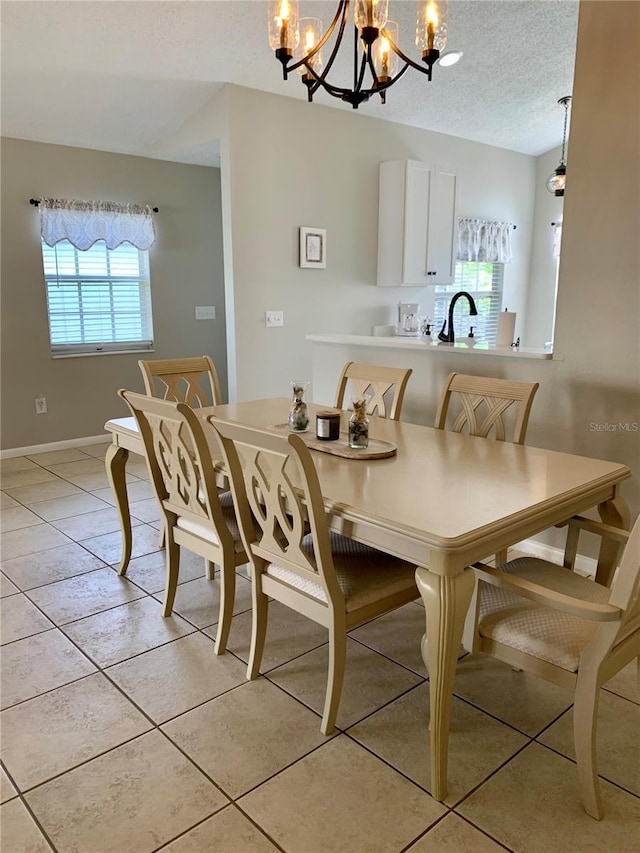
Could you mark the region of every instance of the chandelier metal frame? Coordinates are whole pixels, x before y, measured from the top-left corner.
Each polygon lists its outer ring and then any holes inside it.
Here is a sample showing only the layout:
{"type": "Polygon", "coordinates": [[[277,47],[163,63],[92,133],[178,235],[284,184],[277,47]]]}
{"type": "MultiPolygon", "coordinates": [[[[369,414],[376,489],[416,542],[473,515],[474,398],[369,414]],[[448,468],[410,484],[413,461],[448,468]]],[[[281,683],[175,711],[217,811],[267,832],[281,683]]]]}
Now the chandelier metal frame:
{"type": "Polygon", "coordinates": [[[339,0],[338,8],[332,22],[323,36],[311,50],[299,60],[289,64],[293,56],[288,48],[282,47],[275,49],[275,56],[283,65],[283,80],[288,80],[288,74],[304,66],[306,70],[301,79],[308,89],[308,101],[312,102],[314,94],[321,88],[332,96],[351,104],[355,110],[373,95],[380,95],[382,103],[386,103],[386,91],[402,77],[409,67],[427,75],[428,82],[432,80],[432,69],[440,54],[439,49],[431,48],[423,51],[422,60],[426,67],[420,65],[407,56],[395,43],[386,29],[368,26],[360,28],[354,25],[353,88],[338,86],[329,82],[327,77],[340,50],[348,21],[350,0],[339,0]],[[376,73],[372,51],[372,47],[378,37],[386,37],[390,48],[404,64],[397,73],[386,79],[376,73]],[[338,26],[336,40],[328,60],[325,64],[321,73],[317,73],[313,66],[312,60],[322,49],[332,36],[338,26]],[[363,86],[365,75],[368,68],[372,78],[372,84],[368,88],[363,86]],[[359,59],[359,39],[364,43],[365,48],[359,59]]]}

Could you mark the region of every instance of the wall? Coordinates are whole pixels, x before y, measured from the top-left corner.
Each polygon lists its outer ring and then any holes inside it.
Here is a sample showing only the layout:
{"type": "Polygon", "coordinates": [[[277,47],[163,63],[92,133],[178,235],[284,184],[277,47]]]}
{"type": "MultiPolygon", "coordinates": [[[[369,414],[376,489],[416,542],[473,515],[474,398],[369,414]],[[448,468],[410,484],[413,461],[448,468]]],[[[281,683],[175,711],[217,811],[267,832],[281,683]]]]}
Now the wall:
{"type": "Polygon", "coordinates": [[[225,242],[225,254],[232,257],[237,395],[239,400],[288,393],[288,381],[295,376],[310,378],[311,347],[303,338],[309,332],[337,332],[369,334],[373,325],[392,322],[398,300],[424,302],[427,288],[377,288],[376,283],[379,162],[394,159],[415,159],[456,168],[459,178],[459,214],[510,220],[519,226],[514,234],[515,262],[506,269],[505,294],[510,309],[523,315],[529,264],[535,178],[535,158],[472,142],[368,117],[365,108],[357,114],[237,87],[228,87],[228,123],[230,162],[222,162],[223,188],[228,185],[232,248],[225,242]],[[311,270],[298,268],[298,227],[303,225],[327,228],[327,270],[311,270]],[[284,328],[265,328],[264,313],[267,309],[284,310],[284,328]]]}
{"type": "Polygon", "coordinates": [[[100,434],[107,419],[128,413],[116,394],[120,387],[144,390],[137,361],[144,353],[51,359],[37,209],[29,204],[29,197],[42,195],[67,198],[100,199],[151,204],[160,208],[155,218],[157,241],[150,251],[150,265],[155,346],[154,358],[209,354],[214,358],[226,396],[226,348],[220,192],[220,170],[11,139],[2,139],[2,344],[2,449],[21,447],[100,434]],[[218,309],[216,321],[195,321],[194,305],[213,305],[218,309]],[[48,415],[35,415],[34,398],[41,393],[47,397],[48,415]]]}

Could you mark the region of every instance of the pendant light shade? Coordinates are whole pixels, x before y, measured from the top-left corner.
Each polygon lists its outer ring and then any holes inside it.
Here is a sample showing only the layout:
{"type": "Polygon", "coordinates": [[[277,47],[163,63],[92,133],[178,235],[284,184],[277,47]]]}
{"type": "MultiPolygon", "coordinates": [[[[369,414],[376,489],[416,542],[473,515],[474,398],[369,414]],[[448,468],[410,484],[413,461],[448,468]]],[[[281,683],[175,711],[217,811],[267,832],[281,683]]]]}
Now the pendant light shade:
{"type": "Polygon", "coordinates": [[[565,112],[562,147],[561,159],[559,164],[547,180],[546,185],[547,190],[558,197],[564,196],[566,184],[566,156],[565,158],[568,111],[569,105],[571,101],[571,96],[565,96],[557,102],[564,107],[565,112]]]}

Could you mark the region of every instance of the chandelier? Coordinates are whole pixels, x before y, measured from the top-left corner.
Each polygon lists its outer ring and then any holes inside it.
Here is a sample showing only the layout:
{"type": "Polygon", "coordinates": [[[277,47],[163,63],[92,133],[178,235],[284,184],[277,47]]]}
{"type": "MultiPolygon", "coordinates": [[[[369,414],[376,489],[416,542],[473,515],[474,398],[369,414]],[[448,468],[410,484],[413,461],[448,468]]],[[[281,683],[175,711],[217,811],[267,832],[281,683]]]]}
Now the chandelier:
{"type": "Polygon", "coordinates": [[[340,0],[333,20],[324,34],[320,18],[298,18],[298,0],[269,0],[268,7],[269,42],[283,68],[283,79],[287,79],[289,72],[298,70],[307,89],[309,103],[319,88],[357,108],[376,93],[385,104],[386,91],[411,67],[426,75],[431,80],[433,65],[446,45],[447,35],[447,0],[423,0],[418,2],[415,41],[422,54],[422,66],[404,54],[398,46],[399,31],[398,24],[388,19],[388,0],[354,0],[353,84],[351,88],[336,85],[327,79],[341,46],[349,18],[350,0],[340,0]],[[329,52],[329,43],[336,32],[326,63],[322,54],[325,46],[329,52]]]}
{"type": "Polygon", "coordinates": [[[565,96],[559,99],[558,103],[564,107],[565,111],[562,147],[561,159],[559,164],[546,182],[546,189],[558,197],[564,196],[566,184],[566,160],[565,155],[566,145],[567,123],[569,105],[571,101],[571,96],[565,96]]]}

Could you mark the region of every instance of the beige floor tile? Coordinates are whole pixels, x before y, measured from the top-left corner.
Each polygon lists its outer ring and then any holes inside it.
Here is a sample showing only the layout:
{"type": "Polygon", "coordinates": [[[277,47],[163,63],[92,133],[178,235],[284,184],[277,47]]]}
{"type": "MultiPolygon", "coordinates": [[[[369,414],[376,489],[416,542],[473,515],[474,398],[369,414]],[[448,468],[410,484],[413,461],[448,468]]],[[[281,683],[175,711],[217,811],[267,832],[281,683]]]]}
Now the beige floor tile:
{"type": "Polygon", "coordinates": [[[152,728],[150,723],[100,672],[1,712],[3,739],[3,760],[21,791],[25,791],[152,728]]]}
{"type": "Polygon", "coordinates": [[[408,849],[407,853],[504,853],[504,848],[454,813],[450,813],[415,844],[408,849]]]}
{"type": "MultiPolygon", "coordinates": [[[[113,533],[105,534],[81,540],[82,546],[110,565],[118,565],[122,556],[122,537],[120,531],[113,533]]],[[[158,551],[160,547],[158,532],[147,525],[139,525],[132,528],[133,539],[132,552],[132,558],[158,551]]]]}
{"type": "Polygon", "coordinates": [[[546,853],[560,851],[579,851],[583,853],[637,853],[640,821],[640,799],[606,782],[601,782],[605,818],[598,822],[585,813],[581,804],[576,767],[571,761],[533,742],[459,806],[456,810],[499,841],[518,853],[546,853]]]}
{"type": "Polygon", "coordinates": [[[421,676],[426,677],[426,669],[421,653],[421,641],[426,629],[424,608],[420,607],[413,603],[409,603],[350,632],[350,636],[386,656],[411,669],[421,676]]]}
{"type": "Polygon", "coordinates": [[[50,481],[33,485],[10,487],[2,486],[9,495],[22,504],[29,507],[31,504],[45,501],[51,499],[81,493],[81,489],[68,481],[58,478],[54,478],[50,481]]]}
{"type": "Polygon", "coordinates": [[[65,481],[75,485],[81,489],[88,492],[94,492],[103,489],[108,489],[110,486],[107,476],[104,470],[91,473],[70,475],[64,479],[65,481]]]}
{"type": "MultiPolygon", "coordinates": [[[[424,684],[349,730],[351,736],[426,789],[430,790],[429,697],[428,684],[424,684]]],[[[452,708],[449,745],[448,792],[446,803],[452,806],[527,743],[527,738],[454,697],[452,708]]]]}
{"type": "Polygon", "coordinates": [[[20,530],[11,531],[2,535],[2,562],[17,557],[30,555],[56,547],[70,544],[70,540],[59,531],[47,524],[41,524],[20,530]]]}
{"type": "MultiPolygon", "coordinates": [[[[261,669],[264,673],[326,643],[328,639],[327,629],[304,616],[278,602],[272,601],[269,606],[269,616],[265,646],[261,669]]],[[[252,614],[250,609],[233,619],[228,646],[230,650],[244,661],[248,662],[250,647],[252,614]]]]}
{"type": "Polygon", "coordinates": [[[2,687],[0,698],[2,708],[6,708],[76,680],[95,671],[95,666],[57,629],[24,639],[3,648],[0,660],[2,687]]]}
{"type": "Polygon", "coordinates": [[[11,595],[17,594],[20,590],[10,581],[6,575],[0,573],[0,598],[4,598],[11,595]]]}
{"type": "Polygon", "coordinates": [[[100,568],[95,571],[83,574],[31,590],[29,596],[42,611],[59,626],[63,624],[104,611],[146,595],[145,593],[126,579],[121,577],[111,568],[100,568]]]}
{"type": "MultiPolygon", "coordinates": [[[[106,510],[109,506],[90,493],[81,492],[76,494],[30,504],[31,510],[45,520],[51,522],[63,519],[71,520],[84,514],[91,514],[99,510],[106,510]]],[[[58,529],[62,529],[58,524],[58,529]]]]}
{"type": "Polygon", "coordinates": [[[26,470],[34,470],[38,465],[26,456],[21,456],[8,459],[0,460],[0,475],[26,470]]]}
{"type": "MultiPolygon", "coordinates": [[[[119,532],[121,528],[119,517],[115,508],[108,506],[102,501],[95,499],[101,508],[71,517],[61,518],[51,522],[53,526],[75,541],[79,541],[109,533],[119,532]]],[[[132,528],[142,523],[136,518],[131,517],[132,528]]],[[[93,494],[86,497],[94,498],[93,494]]]]}
{"type": "Polygon", "coordinates": [[[94,457],[104,459],[107,450],[111,442],[110,438],[104,442],[90,445],[83,445],[81,448],[82,452],[94,457]]]}
{"type": "Polygon", "coordinates": [[[160,604],[151,598],[147,597],[86,618],[64,626],[64,631],[88,656],[102,667],[109,666],[166,643],[192,632],[193,628],[176,614],[168,618],[163,618],[160,604]]]}
{"type": "Polygon", "coordinates": [[[156,497],[135,502],[135,516],[131,516],[141,521],[147,523],[161,520],[162,513],[156,497]]]}
{"type": "Polygon", "coordinates": [[[54,474],[43,468],[35,464],[34,466],[27,469],[5,472],[3,472],[1,477],[2,487],[5,491],[15,488],[29,485],[38,484],[57,479],[54,474]]]}
{"type": "MultiPolygon", "coordinates": [[[[133,504],[139,501],[155,498],[155,493],[153,487],[149,482],[127,476],[127,492],[129,503],[133,504]]],[[[96,496],[109,503],[115,506],[115,501],[110,487],[106,488],[98,486],[90,489],[96,496]]],[[[131,510],[133,513],[133,506],[131,510]]]]}
{"type": "Polygon", "coordinates": [[[276,853],[277,849],[234,805],[230,805],[189,832],[163,848],[163,853],[203,853],[203,851],[225,851],[225,853],[276,853]]]}
{"type": "MultiPolygon", "coordinates": [[[[199,628],[204,628],[217,624],[219,613],[220,587],[218,570],[213,581],[202,577],[180,584],[177,591],[173,610],[199,628]]],[[[251,584],[246,579],[236,575],[236,586],[234,606],[234,615],[251,609],[251,584]]],[[[163,593],[156,593],[156,599],[163,600],[163,593]]],[[[215,637],[215,631],[211,634],[215,637]]]]}
{"type": "MultiPolygon", "coordinates": [[[[129,564],[126,575],[130,580],[149,593],[163,592],[166,578],[166,562],[165,551],[163,550],[132,559],[129,564]]],[[[205,562],[203,558],[191,552],[183,550],[180,561],[179,584],[181,584],[205,575],[205,562]]]]}
{"type": "Polygon", "coordinates": [[[80,460],[72,461],[56,464],[51,464],[47,466],[48,470],[60,477],[67,479],[81,475],[92,474],[98,472],[102,474],[105,472],[104,461],[87,456],[80,460]]]}
{"type": "Polygon", "coordinates": [[[344,736],[339,736],[241,799],[238,804],[254,820],[285,850],[312,853],[347,851],[374,853],[381,851],[400,851],[446,811],[442,805],[344,736]]]}
{"type": "Polygon", "coordinates": [[[246,678],[246,666],[229,654],[215,656],[213,641],[199,633],[194,633],[109,668],[107,673],[123,691],[157,723],[164,722],[243,683],[246,678]]]}
{"type": "Polygon", "coordinates": [[[127,464],[127,472],[143,480],[150,480],[150,477],[147,465],[144,460],[134,461],[130,458],[127,464]]]}
{"type": "Polygon", "coordinates": [[[506,664],[484,655],[468,655],[458,663],[454,688],[454,693],[501,720],[511,725],[530,736],[534,736],[570,707],[573,701],[572,691],[545,681],[524,671],[516,672],[506,664]]]}
{"type": "Polygon", "coordinates": [[[0,510],[10,509],[11,508],[18,507],[20,503],[3,491],[0,491],[0,510]]]}
{"type": "Polygon", "coordinates": [[[609,691],[625,698],[640,705],[640,687],[637,661],[633,661],[608,681],[604,686],[605,691],[609,691]]]}
{"type": "Polygon", "coordinates": [[[0,626],[1,644],[3,645],[49,630],[55,626],[23,593],[5,598],[0,601],[0,626]]]}
{"type": "Polygon", "coordinates": [[[320,732],[320,718],[264,679],[250,681],[163,725],[163,730],[176,743],[231,797],[235,798],[262,782],[327,740],[320,732]]]}
{"type": "Polygon", "coordinates": [[[100,853],[122,853],[126,851],[149,853],[222,807],[227,801],[219,791],[173,746],[158,732],[150,732],[32,791],[25,797],[59,851],[95,852],[98,838],[100,853]]]}
{"type": "Polygon", "coordinates": [[[76,543],[72,543],[39,553],[36,560],[30,555],[4,561],[1,566],[3,571],[20,589],[27,590],[103,567],[103,562],[76,543]]]}
{"type": "Polygon", "coordinates": [[[4,804],[0,809],[0,848],[7,853],[51,853],[51,848],[43,836],[27,809],[21,801],[16,799],[4,804]]]}
{"type": "Polygon", "coordinates": [[[42,519],[25,507],[16,506],[18,507],[0,510],[0,533],[3,533],[33,526],[38,524],[42,524],[42,519]]]}
{"type": "MultiPolygon", "coordinates": [[[[640,706],[616,695],[602,691],[598,716],[597,743],[597,766],[599,775],[615,783],[640,796],[640,706]]],[[[538,738],[539,741],[575,760],[575,754],[573,736],[573,708],[538,738]]],[[[640,828],[638,837],[640,842],[640,828]]]]}
{"type": "Polygon", "coordinates": [[[29,454],[28,459],[44,467],[54,466],[64,463],[86,460],[88,455],[79,449],[73,448],[51,451],[35,454],[29,454]]]}
{"type": "Polygon", "coordinates": [[[0,767],[0,803],[4,803],[17,796],[17,790],[3,769],[0,767]]]}
{"type": "MultiPolygon", "coordinates": [[[[347,656],[345,676],[340,705],[337,717],[337,727],[342,728],[348,727],[421,682],[419,677],[349,638],[347,642],[347,656]]],[[[328,646],[323,646],[270,672],[269,678],[318,713],[322,713],[325,697],[328,667],[328,646]]]]}

